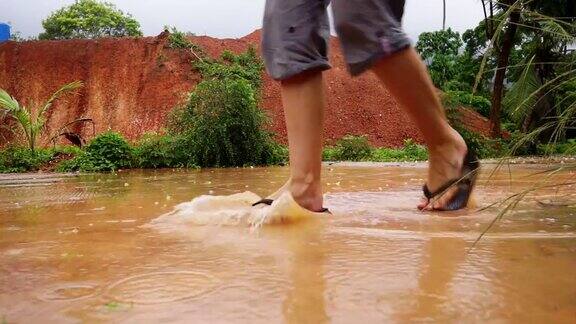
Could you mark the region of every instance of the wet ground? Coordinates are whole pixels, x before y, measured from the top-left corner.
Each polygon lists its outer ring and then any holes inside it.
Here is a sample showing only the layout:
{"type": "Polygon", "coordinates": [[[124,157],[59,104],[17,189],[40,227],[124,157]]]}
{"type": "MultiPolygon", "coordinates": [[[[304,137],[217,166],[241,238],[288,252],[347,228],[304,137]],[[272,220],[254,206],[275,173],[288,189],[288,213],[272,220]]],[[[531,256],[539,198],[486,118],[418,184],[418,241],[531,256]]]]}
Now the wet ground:
{"type": "MultiPolygon", "coordinates": [[[[393,166],[363,165],[326,165],[326,205],[335,215],[324,219],[291,225],[266,226],[257,231],[238,226],[184,226],[170,233],[145,226],[177,204],[203,194],[226,195],[247,190],[264,195],[279,187],[287,176],[287,168],[256,168],[252,169],[136,171],[107,175],[6,175],[0,177],[0,323],[157,322],[206,323],[270,323],[497,322],[576,323],[576,212],[574,187],[548,188],[529,195],[473,248],[472,243],[498,213],[497,209],[478,212],[474,210],[444,214],[421,213],[415,209],[425,173],[424,164],[393,166]]],[[[515,192],[546,183],[545,175],[528,176],[545,168],[538,165],[506,167],[487,183],[488,169],[476,194],[479,206],[484,206],[515,192]]],[[[574,180],[574,173],[557,173],[552,180],[557,183],[574,180]]]]}

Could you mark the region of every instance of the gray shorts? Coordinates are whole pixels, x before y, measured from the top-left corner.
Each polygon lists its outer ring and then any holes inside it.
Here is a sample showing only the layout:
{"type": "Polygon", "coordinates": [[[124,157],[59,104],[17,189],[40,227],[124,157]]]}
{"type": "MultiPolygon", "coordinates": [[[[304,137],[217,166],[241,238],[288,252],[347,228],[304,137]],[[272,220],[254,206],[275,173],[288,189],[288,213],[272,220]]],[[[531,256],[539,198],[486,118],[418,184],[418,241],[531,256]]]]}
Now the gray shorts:
{"type": "MultiPolygon", "coordinates": [[[[328,59],[328,45],[330,34],[327,7],[331,0],[266,0],[263,26],[262,51],[268,73],[276,80],[286,79],[308,70],[325,70],[331,68],[328,59]]],[[[411,42],[402,29],[401,22],[404,10],[405,0],[332,0],[332,5],[336,29],[342,45],[343,52],[351,74],[358,75],[367,70],[378,60],[410,46],[411,42]]]]}

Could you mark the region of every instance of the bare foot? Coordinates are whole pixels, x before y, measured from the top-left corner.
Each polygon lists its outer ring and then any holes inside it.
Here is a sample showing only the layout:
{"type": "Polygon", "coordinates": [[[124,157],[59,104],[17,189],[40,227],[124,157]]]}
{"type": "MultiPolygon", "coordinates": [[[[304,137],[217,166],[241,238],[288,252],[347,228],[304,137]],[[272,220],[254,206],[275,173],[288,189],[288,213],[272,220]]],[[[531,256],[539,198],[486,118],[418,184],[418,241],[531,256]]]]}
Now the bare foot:
{"type": "Polygon", "coordinates": [[[316,212],[323,210],[323,202],[322,187],[319,181],[310,182],[306,181],[297,181],[292,178],[290,185],[290,191],[295,201],[302,207],[311,211],[316,212]]]}
{"type": "MultiPolygon", "coordinates": [[[[462,137],[454,130],[453,141],[448,143],[429,148],[429,161],[427,185],[432,193],[437,190],[450,180],[457,179],[461,176],[461,172],[467,150],[466,144],[462,137]]],[[[417,207],[422,210],[428,210],[443,209],[450,201],[458,189],[454,187],[447,190],[446,193],[430,202],[426,197],[417,207]]]]}

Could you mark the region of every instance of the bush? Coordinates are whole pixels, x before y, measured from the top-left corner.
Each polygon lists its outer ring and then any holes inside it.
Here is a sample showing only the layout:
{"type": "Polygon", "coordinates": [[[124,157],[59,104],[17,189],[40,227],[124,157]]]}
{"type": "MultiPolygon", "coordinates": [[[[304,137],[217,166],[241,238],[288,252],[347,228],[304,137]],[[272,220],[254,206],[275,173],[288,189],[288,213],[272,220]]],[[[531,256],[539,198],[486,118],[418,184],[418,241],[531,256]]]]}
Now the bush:
{"type": "Polygon", "coordinates": [[[53,150],[43,149],[37,149],[33,151],[28,148],[12,146],[0,151],[0,173],[11,173],[35,171],[39,169],[44,164],[45,164],[51,160],[54,154],[53,150]]]}
{"type": "Polygon", "coordinates": [[[576,139],[571,139],[567,141],[562,143],[551,143],[538,145],[538,151],[539,155],[576,155],[576,139]]]}
{"type": "Polygon", "coordinates": [[[168,46],[173,49],[188,49],[193,50],[196,54],[201,56],[205,56],[203,49],[198,45],[191,42],[187,37],[195,35],[192,33],[185,33],[178,30],[174,27],[165,26],[164,29],[165,32],[169,32],[170,34],[168,38],[168,46]]]}
{"type": "Polygon", "coordinates": [[[121,135],[115,132],[109,131],[101,134],[94,138],[85,149],[84,153],[79,155],[72,160],[64,161],[58,168],[59,171],[82,171],[87,172],[114,171],[123,168],[127,168],[132,166],[133,154],[133,149],[121,135]]]}
{"type": "Polygon", "coordinates": [[[134,149],[134,157],[136,165],[140,168],[161,168],[183,166],[186,166],[179,163],[175,149],[176,138],[166,135],[160,135],[153,133],[148,133],[142,137],[134,149]]]}
{"type": "Polygon", "coordinates": [[[176,110],[171,118],[170,125],[170,132],[177,137],[175,148],[181,159],[187,159],[187,165],[193,164],[203,167],[225,167],[269,164],[274,157],[270,151],[273,146],[270,134],[262,128],[266,119],[262,110],[258,107],[254,90],[248,81],[241,79],[212,79],[201,82],[191,94],[186,106],[176,110]]]}
{"type": "Polygon", "coordinates": [[[444,105],[450,108],[455,108],[461,106],[474,108],[473,109],[484,117],[489,117],[490,113],[491,105],[491,101],[481,96],[477,96],[465,91],[446,91],[443,97],[444,105]]]}
{"type": "Polygon", "coordinates": [[[373,161],[384,162],[390,162],[413,161],[423,161],[428,159],[428,154],[426,149],[424,146],[416,144],[412,139],[405,139],[403,147],[398,149],[388,148],[379,148],[374,151],[372,158],[373,161]]]}
{"type": "Polygon", "coordinates": [[[368,158],[372,155],[373,149],[368,140],[367,136],[360,136],[346,135],[336,143],[336,151],[334,156],[336,160],[345,161],[360,161],[368,158]]]}
{"type": "Polygon", "coordinates": [[[261,76],[263,68],[263,64],[256,51],[253,47],[249,47],[248,50],[243,53],[237,55],[229,51],[224,51],[221,56],[221,61],[204,60],[196,62],[195,66],[205,79],[218,79],[222,80],[229,79],[236,80],[240,79],[248,81],[252,86],[254,90],[258,93],[262,83],[261,76]]]}

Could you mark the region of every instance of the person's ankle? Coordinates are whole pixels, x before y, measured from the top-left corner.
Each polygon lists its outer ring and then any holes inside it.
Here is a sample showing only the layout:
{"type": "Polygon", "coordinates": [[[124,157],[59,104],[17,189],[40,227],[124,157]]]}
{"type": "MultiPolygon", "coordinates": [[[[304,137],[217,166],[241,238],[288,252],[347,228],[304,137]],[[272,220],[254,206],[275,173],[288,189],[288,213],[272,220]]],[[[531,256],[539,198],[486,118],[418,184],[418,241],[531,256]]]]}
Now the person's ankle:
{"type": "Polygon", "coordinates": [[[428,150],[431,157],[440,156],[453,152],[466,152],[467,148],[466,143],[462,137],[459,133],[452,129],[449,134],[445,136],[440,140],[428,144],[428,150]]]}
{"type": "Polygon", "coordinates": [[[322,209],[323,202],[322,191],[322,187],[319,179],[312,179],[308,177],[302,179],[292,179],[290,186],[290,191],[293,197],[298,204],[302,207],[312,211],[317,211],[322,209]]]}

